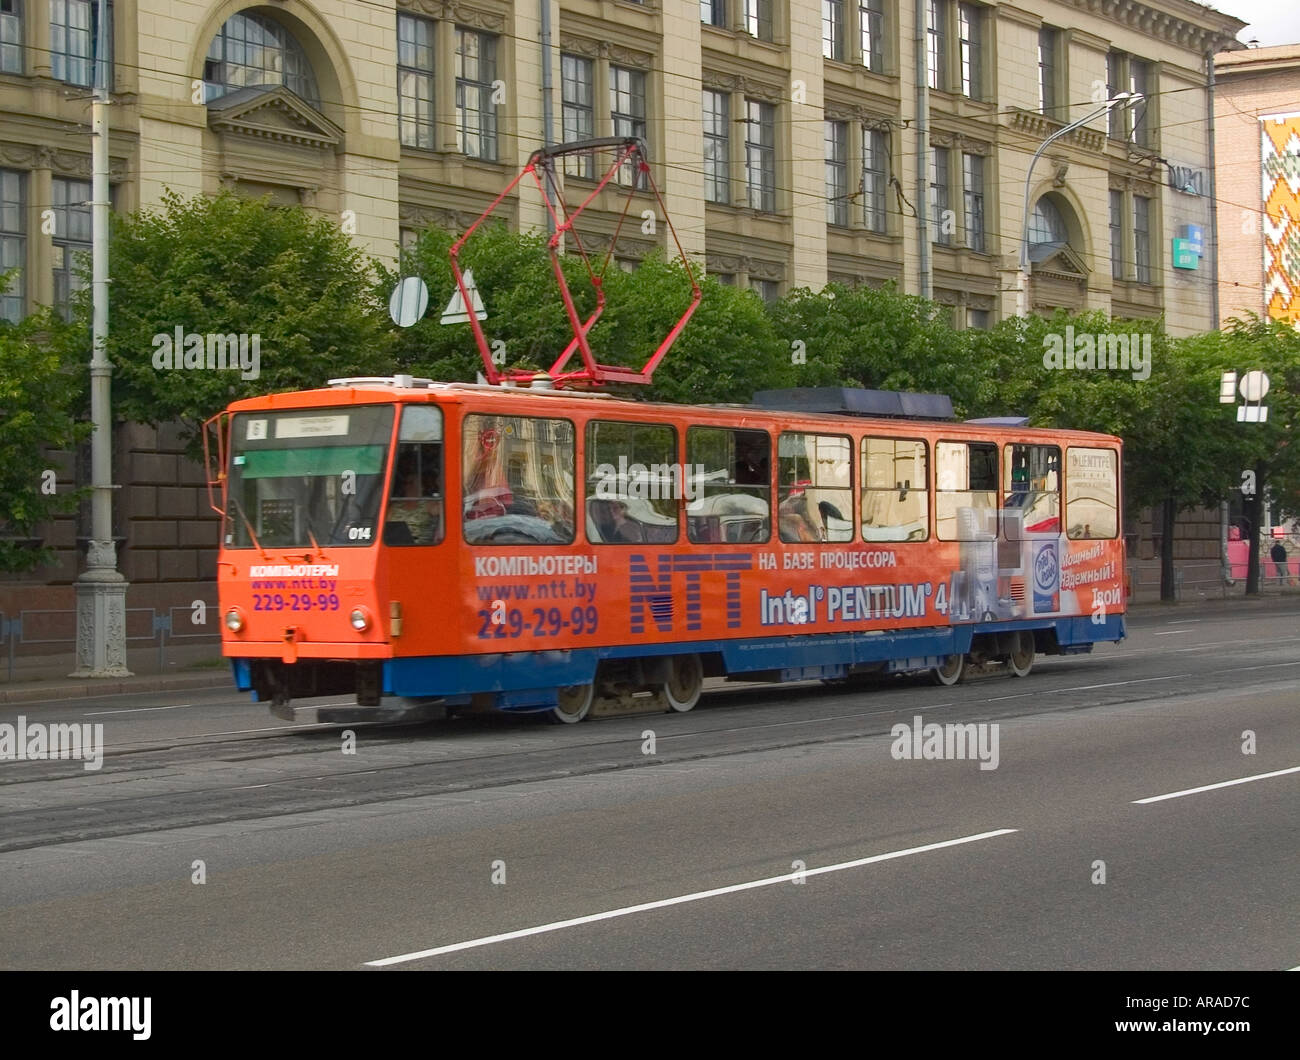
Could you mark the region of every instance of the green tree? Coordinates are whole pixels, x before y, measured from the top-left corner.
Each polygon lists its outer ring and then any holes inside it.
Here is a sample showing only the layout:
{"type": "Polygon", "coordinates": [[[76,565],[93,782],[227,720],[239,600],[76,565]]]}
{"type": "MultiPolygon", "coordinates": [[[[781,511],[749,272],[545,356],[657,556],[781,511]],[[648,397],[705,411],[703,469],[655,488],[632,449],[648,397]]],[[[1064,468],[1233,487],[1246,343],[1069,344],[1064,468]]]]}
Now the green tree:
{"type": "Polygon", "coordinates": [[[1288,323],[1251,317],[1231,320],[1224,332],[1198,337],[1197,345],[1204,348],[1205,363],[1201,399],[1215,411],[1218,428],[1227,440],[1221,466],[1229,489],[1241,489],[1245,471],[1254,474],[1254,494],[1243,493],[1243,510],[1249,525],[1249,560],[1246,594],[1258,594],[1260,586],[1260,533],[1264,496],[1270,496],[1276,518],[1300,515],[1300,448],[1295,443],[1295,432],[1300,423],[1300,336],[1288,323]],[[1216,404],[1221,371],[1236,371],[1239,377],[1252,370],[1261,370],[1268,376],[1270,387],[1263,403],[1269,410],[1266,423],[1237,423],[1234,406],[1216,404]]]}
{"type": "MultiPolygon", "coordinates": [[[[638,388],[637,393],[655,400],[708,402],[747,400],[755,389],[787,383],[789,350],[780,343],[758,297],[704,278],[702,303],[663,361],[648,391],[638,388]]],[[[459,255],[461,268],[471,271],[485,308],[483,331],[500,369],[549,369],[574,334],[562,301],[543,234],[510,232],[503,224],[491,224],[476,232],[459,255]]],[[[611,267],[601,279],[607,306],[588,338],[598,363],[642,368],[690,303],[690,287],[683,265],[651,254],[631,274],[611,267]]],[[[401,274],[423,277],[430,290],[428,314],[397,337],[397,358],[404,371],[441,380],[471,380],[483,366],[469,323],[442,325],[439,317],[456,290],[448,256],[455,235],[431,227],[404,254],[400,269],[381,273],[380,291],[391,291],[401,274]]],[[[572,252],[559,259],[579,314],[584,318],[596,306],[596,293],[584,262],[572,252]]],[[[575,351],[565,369],[581,367],[580,355],[575,351]]]]}
{"type": "Polygon", "coordinates": [[[1005,411],[1019,411],[1035,425],[1108,432],[1124,439],[1124,490],[1128,512],[1151,507],[1161,520],[1161,597],[1167,601],[1176,598],[1172,543],[1175,518],[1180,511],[1218,503],[1230,486],[1225,463],[1227,440],[1217,424],[1217,408],[1204,397],[1208,377],[1214,374],[1200,345],[1169,339],[1161,320],[1125,320],[1096,311],[1071,316],[1062,311],[1049,319],[1035,317],[1005,321],[986,335],[973,338],[973,355],[990,369],[988,396],[1005,411]],[[1053,350],[1072,346],[1077,357],[1083,337],[1104,335],[1128,337],[1130,369],[1050,367],[1044,358],[1053,350]],[[1141,362],[1133,358],[1135,343],[1141,362]],[[1145,357],[1149,336],[1150,358],[1145,357]]]}
{"type": "Polygon", "coordinates": [[[50,559],[51,549],[35,546],[37,526],[56,515],[70,511],[82,493],[64,488],[54,492],[53,453],[72,449],[89,435],[89,423],[77,422],[84,392],[85,365],[80,362],[85,349],[81,329],[68,326],[48,310],[42,310],[16,325],[0,320],[0,573],[30,571],[50,559]]]}
{"type": "MultiPolygon", "coordinates": [[[[228,193],[184,199],[169,191],[158,208],[115,219],[109,251],[112,270],[108,351],[114,365],[114,408],[120,415],[151,424],[179,419],[193,436],[203,421],[237,398],[268,392],[323,386],[330,377],[389,373],[392,369],[392,337],[384,307],[376,296],[372,264],[337,224],[298,207],[280,207],[228,193]],[[186,335],[248,335],[247,361],[252,361],[252,336],[258,336],[257,372],[159,367],[165,340],[173,345],[177,327],[186,335]]],[[[78,308],[88,316],[88,291],[78,308]]]]}
{"type": "Polygon", "coordinates": [[[891,285],[880,288],[856,287],[830,284],[818,294],[804,288],[791,293],[771,309],[776,332],[785,343],[803,342],[807,364],[796,367],[797,386],[857,386],[875,389],[946,393],[961,416],[978,404],[981,366],[969,363],[967,334],[953,329],[941,307],[920,297],[901,294],[891,285]]]}

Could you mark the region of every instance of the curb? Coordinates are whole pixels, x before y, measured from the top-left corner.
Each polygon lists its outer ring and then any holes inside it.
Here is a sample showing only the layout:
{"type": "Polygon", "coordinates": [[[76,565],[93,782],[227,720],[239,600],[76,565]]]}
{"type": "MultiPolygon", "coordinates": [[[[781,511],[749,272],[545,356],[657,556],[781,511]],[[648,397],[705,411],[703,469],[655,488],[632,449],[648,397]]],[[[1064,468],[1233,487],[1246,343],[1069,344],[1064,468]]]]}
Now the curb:
{"type": "Polygon", "coordinates": [[[18,687],[0,688],[0,704],[8,704],[97,697],[133,693],[176,691],[199,688],[227,687],[232,691],[236,690],[231,675],[226,669],[204,674],[146,676],[102,679],[79,679],[71,682],[66,679],[30,682],[18,687]]]}

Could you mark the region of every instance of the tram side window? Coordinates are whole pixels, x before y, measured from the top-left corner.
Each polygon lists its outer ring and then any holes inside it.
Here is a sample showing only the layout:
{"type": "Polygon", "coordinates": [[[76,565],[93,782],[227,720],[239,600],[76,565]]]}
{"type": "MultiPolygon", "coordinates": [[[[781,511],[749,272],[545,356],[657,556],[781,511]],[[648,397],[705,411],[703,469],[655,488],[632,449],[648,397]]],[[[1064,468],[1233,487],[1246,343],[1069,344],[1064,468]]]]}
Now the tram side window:
{"type": "Polygon", "coordinates": [[[1011,444],[1003,447],[1003,479],[1006,491],[1004,495],[1004,524],[1008,540],[1020,540],[1023,533],[1060,533],[1060,447],[1045,445],[1011,444]]]}
{"type": "Polygon", "coordinates": [[[778,522],[780,539],[784,542],[844,542],[853,540],[852,483],[852,443],[848,437],[788,432],[780,435],[778,441],[778,522]]]}
{"type": "Polygon", "coordinates": [[[923,541],[929,538],[929,474],[926,443],[922,440],[868,437],[862,440],[862,470],[863,486],[861,503],[863,541],[923,541]]]}
{"type": "Polygon", "coordinates": [[[587,425],[585,450],[586,472],[586,540],[595,543],[671,543],[678,540],[678,499],[684,494],[681,465],[677,462],[675,430],[669,425],[611,421],[592,421],[587,425]]]}
{"type": "Polygon", "coordinates": [[[998,487],[998,446],[992,443],[940,442],[936,444],[936,519],[937,535],[940,540],[953,541],[993,540],[997,537],[998,487]]]}
{"type": "Polygon", "coordinates": [[[761,543],[770,540],[771,512],[771,439],[765,431],[692,426],[687,433],[687,470],[690,486],[686,511],[689,540],[696,543],[729,542],[761,543]]]}
{"type": "Polygon", "coordinates": [[[1070,446],[1067,450],[1067,459],[1065,479],[1067,536],[1071,539],[1114,539],[1118,533],[1118,462],[1116,450],[1070,446]]]}
{"type": "Polygon", "coordinates": [[[393,466],[383,538],[385,544],[395,546],[431,545],[443,541],[445,526],[443,495],[443,438],[441,409],[428,405],[409,405],[403,409],[399,427],[399,444],[393,466]]]}
{"type": "Polygon", "coordinates": [[[568,420],[512,416],[469,414],[462,424],[462,524],[465,541],[472,544],[566,544],[574,540],[574,427],[568,420]]]}

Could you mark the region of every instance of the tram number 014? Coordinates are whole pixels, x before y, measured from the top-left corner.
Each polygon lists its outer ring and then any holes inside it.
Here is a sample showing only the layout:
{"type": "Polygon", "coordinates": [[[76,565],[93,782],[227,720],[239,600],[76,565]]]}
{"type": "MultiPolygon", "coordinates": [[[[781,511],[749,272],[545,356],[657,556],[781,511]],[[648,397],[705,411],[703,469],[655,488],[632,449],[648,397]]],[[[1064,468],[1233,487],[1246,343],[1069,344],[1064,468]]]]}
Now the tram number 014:
{"type": "Polygon", "coordinates": [[[478,634],[479,638],[516,638],[526,633],[539,637],[549,636],[554,637],[566,632],[576,635],[596,633],[599,613],[593,604],[585,607],[575,606],[567,614],[559,607],[531,609],[531,618],[520,608],[506,611],[481,610],[476,612],[482,621],[478,634]]]}
{"type": "Polygon", "coordinates": [[[254,593],[254,611],[334,611],[340,608],[340,598],[335,593],[314,595],[308,593],[270,594],[254,593]]]}

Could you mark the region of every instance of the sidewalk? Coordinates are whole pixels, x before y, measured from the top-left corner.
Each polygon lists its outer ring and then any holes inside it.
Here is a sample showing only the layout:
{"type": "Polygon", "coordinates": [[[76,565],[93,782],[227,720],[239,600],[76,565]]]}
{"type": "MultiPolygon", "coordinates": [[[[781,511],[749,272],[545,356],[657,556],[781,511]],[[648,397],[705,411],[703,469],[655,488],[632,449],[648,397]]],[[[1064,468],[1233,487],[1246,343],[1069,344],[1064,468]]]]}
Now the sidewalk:
{"type": "MultiPolygon", "coordinates": [[[[235,689],[229,666],[214,646],[189,646],[173,649],[167,673],[158,673],[156,649],[148,648],[128,650],[128,664],[135,674],[129,678],[75,679],[67,677],[74,664],[73,656],[66,654],[22,658],[14,682],[0,682],[0,704],[34,702],[129,693],[140,693],[207,688],[235,689]]],[[[1128,605],[1127,615],[1139,619],[1165,616],[1190,618],[1245,611],[1290,615],[1300,623],[1300,589],[1266,589],[1257,597],[1232,596],[1225,599],[1208,597],[1167,604],[1146,600],[1128,605]]]]}

